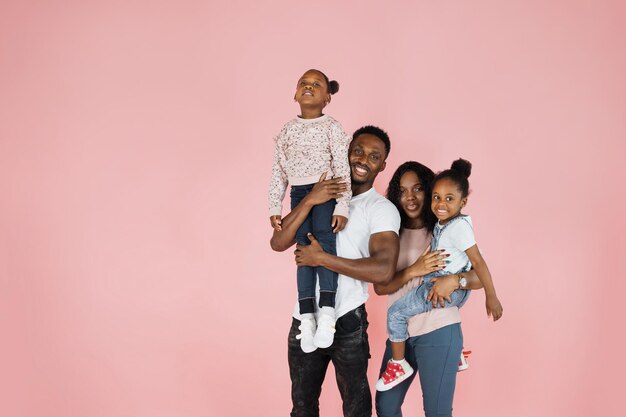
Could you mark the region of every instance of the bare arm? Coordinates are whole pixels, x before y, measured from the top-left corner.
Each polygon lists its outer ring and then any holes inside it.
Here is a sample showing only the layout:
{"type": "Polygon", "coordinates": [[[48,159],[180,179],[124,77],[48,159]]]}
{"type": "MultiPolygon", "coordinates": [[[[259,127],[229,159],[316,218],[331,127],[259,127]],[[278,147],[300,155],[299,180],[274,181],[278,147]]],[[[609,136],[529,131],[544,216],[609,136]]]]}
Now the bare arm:
{"type": "Polygon", "coordinates": [[[272,237],[270,241],[270,245],[273,250],[280,252],[284,251],[290,247],[295,243],[295,236],[298,229],[306,219],[314,205],[306,196],[281,222],[281,230],[274,229],[272,237]]]}
{"type": "MultiPolygon", "coordinates": [[[[460,289],[458,273],[449,275],[433,278],[433,287],[431,290],[427,299],[430,302],[432,298],[443,307],[443,300],[447,298],[453,291],[460,289]]],[[[467,284],[463,289],[473,290],[482,289],[483,287],[475,270],[471,270],[462,274],[467,279],[467,284]]]]}
{"type": "Polygon", "coordinates": [[[481,255],[476,244],[465,251],[471,262],[473,268],[476,272],[480,281],[485,289],[486,305],[487,315],[493,317],[494,321],[498,320],[502,315],[503,308],[496,294],[495,287],[493,283],[491,275],[486,263],[481,255]]]}
{"type": "Polygon", "coordinates": [[[391,294],[395,292],[402,287],[411,280],[419,276],[410,273],[411,267],[407,267],[395,273],[393,278],[388,284],[376,283],[374,285],[374,290],[377,295],[386,295],[391,294]]]}
{"type": "MultiPolygon", "coordinates": [[[[443,308],[445,299],[446,300],[450,301],[449,295],[454,291],[460,289],[458,273],[444,276],[433,278],[433,286],[430,291],[427,298],[428,302],[433,302],[433,306],[436,308],[440,306],[443,308]]],[[[462,289],[474,290],[483,288],[482,284],[479,279],[476,271],[471,270],[468,272],[464,272],[463,275],[467,281],[467,285],[462,289]]]]}
{"type": "Polygon", "coordinates": [[[274,230],[270,243],[271,248],[275,251],[283,252],[295,243],[295,236],[297,231],[309,214],[313,206],[323,203],[329,200],[340,196],[347,190],[348,186],[342,178],[338,178],[326,180],[326,173],[324,173],[308,195],[281,221],[281,230],[274,230]]]}
{"type": "Polygon", "coordinates": [[[444,254],[444,250],[439,250],[430,252],[430,244],[416,261],[411,265],[396,272],[393,279],[387,285],[379,284],[374,284],[374,289],[377,295],[385,295],[394,293],[410,281],[415,278],[443,269],[446,265],[443,260],[450,255],[444,254]]]}
{"type": "Polygon", "coordinates": [[[322,266],[338,273],[352,277],[359,280],[376,284],[387,284],[394,277],[399,250],[399,239],[397,233],[390,231],[371,234],[369,241],[369,257],[354,259],[348,259],[325,253],[313,235],[309,235],[312,244],[306,246],[298,245],[294,255],[298,266],[322,266]]]}
{"type": "Polygon", "coordinates": [[[481,283],[486,295],[495,294],[495,288],[493,284],[492,278],[486,263],[479,250],[477,245],[475,245],[465,251],[471,262],[473,270],[477,273],[477,278],[481,283]]]}

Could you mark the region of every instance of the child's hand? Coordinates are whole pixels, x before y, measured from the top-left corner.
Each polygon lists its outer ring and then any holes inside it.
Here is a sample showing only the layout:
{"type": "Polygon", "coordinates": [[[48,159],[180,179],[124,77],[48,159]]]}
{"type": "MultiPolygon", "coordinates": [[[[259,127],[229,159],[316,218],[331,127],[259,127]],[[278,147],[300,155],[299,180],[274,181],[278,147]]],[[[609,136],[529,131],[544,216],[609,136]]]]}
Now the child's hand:
{"type": "Polygon", "coordinates": [[[333,215],[332,218],[331,227],[333,228],[333,232],[336,233],[344,229],[346,225],[348,220],[345,216],[337,215],[333,215]]]}
{"type": "Polygon", "coordinates": [[[493,296],[487,296],[486,301],[486,305],[487,315],[493,318],[494,322],[501,318],[503,311],[503,307],[498,299],[495,295],[493,296]]]}
{"type": "Polygon", "coordinates": [[[270,220],[272,228],[276,231],[282,231],[281,222],[282,224],[281,215],[273,215],[275,216],[270,216],[270,220]]]}

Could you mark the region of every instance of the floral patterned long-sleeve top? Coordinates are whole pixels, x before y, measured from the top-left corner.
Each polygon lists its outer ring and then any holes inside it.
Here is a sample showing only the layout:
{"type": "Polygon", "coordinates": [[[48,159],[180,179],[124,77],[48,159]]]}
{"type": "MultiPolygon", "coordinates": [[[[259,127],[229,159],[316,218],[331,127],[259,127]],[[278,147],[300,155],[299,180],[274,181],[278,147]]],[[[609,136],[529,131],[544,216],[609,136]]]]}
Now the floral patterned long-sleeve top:
{"type": "MultiPolygon", "coordinates": [[[[323,173],[327,173],[326,178],[341,177],[350,180],[350,172],[348,160],[348,148],[350,140],[340,123],[331,117],[323,114],[320,118],[310,119],[295,118],[287,123],[276,137],[271,179],[269,190],[269,210],[270,216],[281,215],[282,202],[288,184],[295,185],[305,185],[317,182],[323,173]]],[[[350,189],[337,199],[334,215],[340,215],[348,217],[351,194],[350,189]]]]}

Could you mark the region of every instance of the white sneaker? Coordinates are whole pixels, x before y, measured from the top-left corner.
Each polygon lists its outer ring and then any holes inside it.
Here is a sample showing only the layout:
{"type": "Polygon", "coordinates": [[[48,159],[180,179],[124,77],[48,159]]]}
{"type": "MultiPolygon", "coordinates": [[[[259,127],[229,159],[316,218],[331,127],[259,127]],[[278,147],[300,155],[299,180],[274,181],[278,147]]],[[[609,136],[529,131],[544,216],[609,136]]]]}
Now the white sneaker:
{"type": "Polygon", "coordinates": [[[296,335],[296,339],[300,339],[301,349],[306,353],[310,353],[318,349],[314,343],[314,336],[316,328],[316,323],[313,314],[310,314],[311,318],[302,316],[301,319],[301,323],[299,329],[301,333],[298,335],[296,335]]]}
{"type": "Polygon", "coordinates": [[[335,309],[331,307],[322,307],[317,324],[317,329],[313,341],[316,347],[321,348],[327,348],[331,346],[334,340],[335,326],[336,319],[335,318],[335,309]]]}

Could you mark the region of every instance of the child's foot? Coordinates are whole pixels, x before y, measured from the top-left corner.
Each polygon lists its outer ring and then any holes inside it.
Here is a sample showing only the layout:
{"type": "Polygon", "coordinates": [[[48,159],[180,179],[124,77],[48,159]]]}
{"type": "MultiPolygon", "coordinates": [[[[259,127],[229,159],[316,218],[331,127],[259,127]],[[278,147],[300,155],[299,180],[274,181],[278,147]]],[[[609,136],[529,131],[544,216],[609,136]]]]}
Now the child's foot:
{"type": "Polygon", "coordinates": [[[314,345],[319,348],[327,348],[331,346],[334,340],[335,326],[336,319],[335,318],[335,309],[331,307],[322,307],[318,318],[317,327],[313,341],[314,345]]]}
{"type": "Polygon", "coordinates": [[[386,391],[398,385],[411,376],[414,372],[413,368],[410,365],[405,359],[396,362],[392,359],[390,359],[387,364],[386,370],[385,370],[376,384],[376,391],[386,391]]]}
{"type": "Polygon", "coordinates": [[[461,354],[460,359],[458,366],[458,372],[464,371],[465,370],[469,368],[469,364],[467,360],[469,356],[472,352],[471,351],[467,351],[463,350],[461,354]]]}
{"type": "Polygon", "coordinates": [[[301,314],[301,323],[299,327],[300,334],[295,337],[300,340],[301,348],[305,353],[311,353],[317,349],[313,341],[316,328],[316,324],[314,316],[311,312],[306,314],[301,314]]]}

